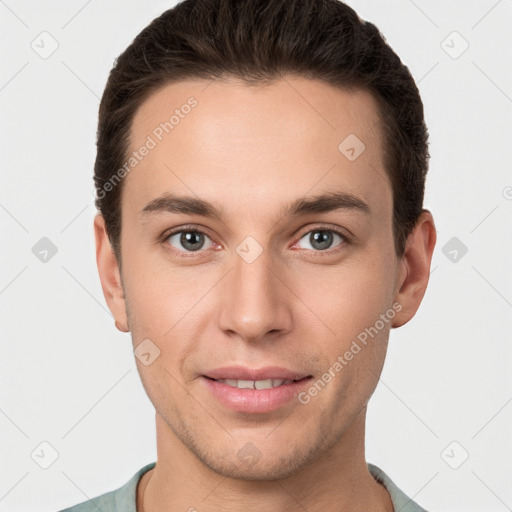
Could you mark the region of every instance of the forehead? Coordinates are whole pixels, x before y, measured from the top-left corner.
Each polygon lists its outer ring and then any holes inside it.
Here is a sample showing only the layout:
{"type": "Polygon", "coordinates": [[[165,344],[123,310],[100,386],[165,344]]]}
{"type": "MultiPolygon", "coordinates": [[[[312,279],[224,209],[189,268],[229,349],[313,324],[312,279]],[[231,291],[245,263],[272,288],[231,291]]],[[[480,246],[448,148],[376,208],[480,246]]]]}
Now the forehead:
{"type": "Polygon", "coordinates": [[[233,201],[234,197],[243,198],[245,206],[256,206],[279,192],[284,202],[311,193],[337,189],[362,197],[367,202],[391,203],[391,189],[384,167],[381,128],[377,102],[372,94],[360,89],[350,91],[334,87],[320,81],[288,76],[265,85],[248,85],[236,79],[183,81],[166,85],[150,96],[138,109],[131,125],[130,151],[138,154],[126,179],[123,203],[140,209],[150,200],[166,192],[194,195],[219,203],[233,201]]]}

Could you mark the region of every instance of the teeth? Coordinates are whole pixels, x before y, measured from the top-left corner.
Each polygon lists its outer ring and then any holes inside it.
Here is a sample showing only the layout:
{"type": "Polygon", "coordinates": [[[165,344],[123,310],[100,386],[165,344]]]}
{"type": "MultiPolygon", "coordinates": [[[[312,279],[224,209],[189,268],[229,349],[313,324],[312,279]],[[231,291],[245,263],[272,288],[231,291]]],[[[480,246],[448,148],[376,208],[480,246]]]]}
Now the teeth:
{"type": "Polygon", "coordinates": [[[242,380],[237,380],[239,381],[235,381],[235,386],[242,389],[254,389],[254,381],[242,380]]]}
{"type": "Polygon", "coordinates": [[[254,389],[259,390],[268,389],[286,384],[293,382],[292,380],[278,379],[270,379],[254,381],[248,380],[222,379],[218,379],[217,382],[224,383],[232,387],[236,387],[242,389],[254,389]]]}
{"type": "Polygon", "coordinates": [[[278,380],[266,379],[268,380],[263,380],[255,381],[254,384],[255,389],[261,390],[264,389],[268,389],[281,385],[284,381],[280,379],[278,380]]]}

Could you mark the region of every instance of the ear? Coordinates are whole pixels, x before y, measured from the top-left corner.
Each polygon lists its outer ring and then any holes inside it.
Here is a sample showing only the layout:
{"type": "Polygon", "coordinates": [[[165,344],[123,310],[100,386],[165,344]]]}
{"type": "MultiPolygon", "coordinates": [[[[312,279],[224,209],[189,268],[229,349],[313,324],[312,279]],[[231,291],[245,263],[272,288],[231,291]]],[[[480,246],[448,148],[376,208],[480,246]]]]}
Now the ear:
{"type": "Polygon", "coordinates": [[[94,223],[94,227],[96,246],[96,259],[103,293],[109,308],[114,317],[116,327],[123,332],[129,332],[126,310],[125,298],[117,259],[108,237],[103,216],[99,213],[95,216],[94,223]]]}
{"type": "Polygon", "coordinates": [[[432,214],[427,210],[423,210],[416,224],[407,241],[405,251],[398,264],[397,283],[395,301],[403,307],[395,316],[392,323],[392,327],[400,327],[409,321],[415,314],[424,296],[429,279],[432,255],[437,239],[436,230],[432,214]]]}

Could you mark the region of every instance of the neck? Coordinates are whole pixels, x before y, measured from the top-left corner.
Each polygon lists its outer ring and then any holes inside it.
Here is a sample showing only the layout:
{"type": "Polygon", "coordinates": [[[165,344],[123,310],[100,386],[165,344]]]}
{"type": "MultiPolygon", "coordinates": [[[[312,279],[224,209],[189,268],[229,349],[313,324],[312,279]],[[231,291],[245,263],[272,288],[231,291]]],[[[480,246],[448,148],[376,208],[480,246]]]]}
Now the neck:
{"type": "Polygon", "coordinates": [[[228,512],[254,512],[264,510],[270,512],[291,512],[300,509],[315,511],[319,510],[392,512],[393,508],[389,494],[369,473],[364,456],[364,437],[366,408],[364,408],[334,446],[314,461],[291,476],[277,480],[240,480],[221,475],[208,468],[177,438],[164,420],[157,413],[156,417],[157,439],[157,465],[144,475],[139,483],[137,495],[137,512],[190,511],[211,512],[221,510],[228,512]]]}

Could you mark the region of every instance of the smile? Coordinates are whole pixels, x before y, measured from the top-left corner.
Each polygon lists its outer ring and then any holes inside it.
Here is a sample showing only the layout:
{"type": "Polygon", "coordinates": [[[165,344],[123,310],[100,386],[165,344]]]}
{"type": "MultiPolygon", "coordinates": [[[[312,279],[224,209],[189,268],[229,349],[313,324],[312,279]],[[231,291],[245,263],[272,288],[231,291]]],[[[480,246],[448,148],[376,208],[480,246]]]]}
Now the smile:
{"type": "Polygon", "coordinates": [[[253,380],[246,380],[224,379],[218,379],[217,382],[225,384],[229,386],[241,389],[253,389],[260,390],[269,389],[280,386],[288,384],[294,382],[293,380],[277,379],[253,380]]]}

